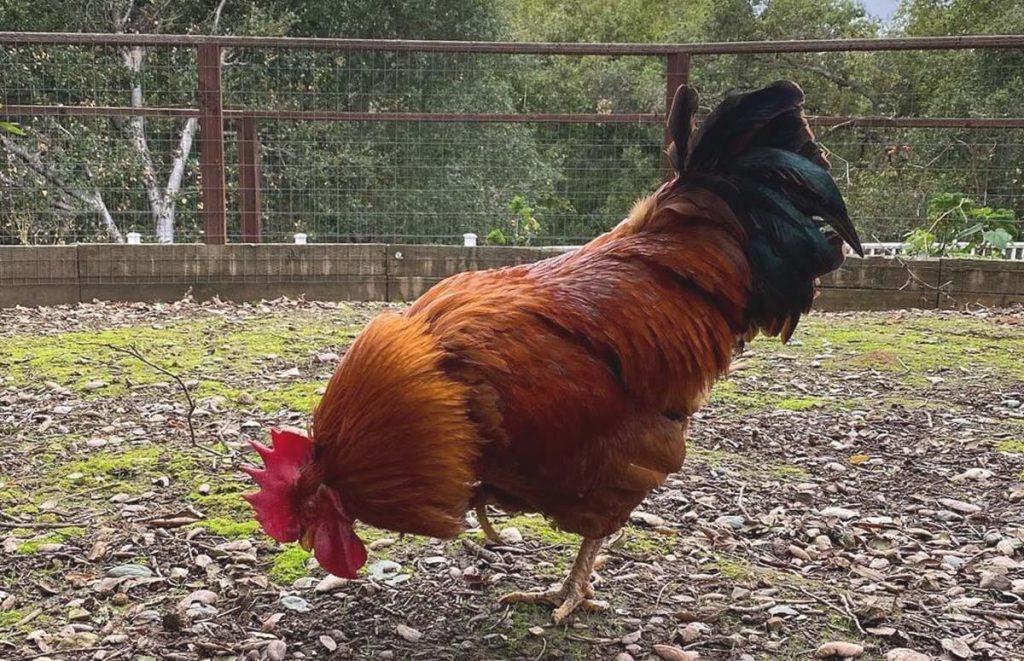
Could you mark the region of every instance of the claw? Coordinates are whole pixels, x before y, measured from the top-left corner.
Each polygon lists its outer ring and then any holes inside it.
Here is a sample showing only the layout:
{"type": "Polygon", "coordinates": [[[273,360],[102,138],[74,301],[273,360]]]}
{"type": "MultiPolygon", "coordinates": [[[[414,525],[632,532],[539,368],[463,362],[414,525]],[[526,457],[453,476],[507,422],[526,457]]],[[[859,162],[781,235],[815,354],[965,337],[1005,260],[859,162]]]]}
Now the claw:
{"type": "Polygon", "coordinates": [[[587,585],[581,590],[570,590],[566,591],[564,587],[541,592],[515,592],[504,595],[498,603],[505,604],[519,603],[547,605],[554,607],[552,617],[555,624],[560,624],[565,621],[567,617],[578,609],[590,612],[597,612],[607,610],[609,606],[607,602],[592,599],[593,591],[591,585],[587,585]]]}

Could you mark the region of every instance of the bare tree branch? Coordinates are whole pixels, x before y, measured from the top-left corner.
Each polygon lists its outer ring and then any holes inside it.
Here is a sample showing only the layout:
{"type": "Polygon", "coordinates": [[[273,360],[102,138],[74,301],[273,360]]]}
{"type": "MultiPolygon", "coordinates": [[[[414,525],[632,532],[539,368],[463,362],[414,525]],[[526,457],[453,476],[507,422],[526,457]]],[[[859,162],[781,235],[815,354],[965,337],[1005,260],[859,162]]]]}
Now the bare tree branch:
{"type": "Polygon", "coordinates": [[[874,112],[881,113],[882,103],[863,84],[853,79],[842,76],[828,69],[796,60],[790,58],[789,63],[799,69],[801,69],[820,76],[840,87],[847,88],[868,100],[871,104],[874,112]]]}
{"type": "Polygon", "coordinates": [[[31,153],[6,136],[0,134],[0,145],[22,161],[28,167],[42,177],[49,181],[64,194],[94,210],[99,216],[107,233],[111,240],[117,243],[124,243],[124,238],[107,207],[99,190],[84,191],[76,188],[47,166],[39,155],[31,153]]]}
{"type": "MultiPolygon", "coordinates": [[[[142,163],[143,182],[150,208],[158,241],[162,243],[172,243],[174,239],[176,208],[175,197],[181,189],[185,170],[193,146],[198,123],[195,118],[187,119],[182,129],[177,147],[173,155],[166,183],[162,190],[157,180],[157,165],[148,146],[145,118],[138,115],[119,125],[128,135],[142,163]]],[[[146,49],[136,46],[120,50],[125,67],[132,73],[131,102],[132,107],[144,107],[144,102],[141,75],[146,49]]],[[[212,15],[211,33],[217,33],[227,0],[220,0],[212,15]]],[[[115,30],[122,31],[130,19],[131,12],[134,8],[134,0],[130,0],[125,15],[115,18],[115,30]]],[[[221,55],[223,60],[227,55],[226,49],[221,55]]]]}
{"type": "Polygon", "coordinates": [[[215,32],[220,22],[222,13],[225,6],[227,0],[220,0],[220,1],[214,12],[213,17],[213,31],[215,32]]]}
{"type": "Polygon", "coordinates": [[[191,446],[219,456],[225,455],[201,444],[197,441],[193,420],[194,413],[197,407],[194,399],[188,386],[181,376],[153,362],[145,357],[135,345],[121,346],[110,344],[102,344],[112,351],[132,357],[158,372],[173,379],[177,384],[184,395],[187,404],[186,420],[191,446]]]}

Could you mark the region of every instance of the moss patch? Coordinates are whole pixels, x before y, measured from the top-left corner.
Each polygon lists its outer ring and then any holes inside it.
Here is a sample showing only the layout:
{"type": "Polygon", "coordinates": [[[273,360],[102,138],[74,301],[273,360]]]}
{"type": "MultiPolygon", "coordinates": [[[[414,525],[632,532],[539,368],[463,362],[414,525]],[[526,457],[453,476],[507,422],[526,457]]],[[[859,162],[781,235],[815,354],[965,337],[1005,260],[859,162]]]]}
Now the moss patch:
{"type": "Polygon", "coordinates": [[[802,411],[811,408],[823,405],[824,399],[817,397],[788,397],[778,401],[775,405],[777,408],[792,411],[802,411]]]}
{"type": "Polygon", "coordinates": [[[806,356],[829,352],[834,354],[822,362],[825,369],[849,370],[851,366],[885,371],[907,373],[903,379],[909,383],[928,385],[923,375],[961,369],[987,372],[997,379],[1024,379],[1024,364],[1017,357],[1024,354],[1024,338],[1010,327],[1001,327],[984,320],[942,315],[892,318],[854,316],[848,317],[820,317],[812,315],[802,323],[800,335],[803,345],[792,349],[806,356]]]}
{"type": "Polygon", "coordinates": [[[282,410],[289,410],[302,413],[310,413],[321,397],[317,393],[318,389],[324,386],[327,382],[315,381],[303,381],[276,388],[264,390],[255,396],[255,404],[263,411],[267,413],[275,413],[282,410]]]}
{"type": "Polygon", "coordinates": [[[623,530],[622,536],[615,545],[624,551],[633,555],[645,557],[663,556],[670,553],[675,549],[677,540],[675,534],[664,534],[653,531],[626,526],[623,530]]]}
{"type": "Polygon", "coordinates": [[[1006,440],[998,443],[996,447],[997,451],[1005,453],[1020,454],[1024,453],[1024,440],[1006,440]]]}
{"type": "Polygon", "coordinates": [[[237,522],[243,522],[252,520],[252,510],[249,504],[241,498],[242,490],[214,493],[204,495],[197,492],[190,493],[187,498],[199,508],[204,514],[213,519],[222,519],[237,522]]]}
{"type": "Polygon", "coordinates": [[[306,564],[311,557],[310,553],[297,546],[290,546],[275,555],[268,573],[269,578],[276,583],[283,585],[289,585],[298,579],[308,575],[306,564]]]}
{"type": "Polygon", "coordinates": [[[79,527],[67,527],[57,529],[46,534],[37,536],[19,543],[17,553],[24,555],[29,555],[37,553],[43,545],[50,544],[63,543],[71,539],[86,535],[86,529],[79,527]]]}
{"type": "Polygon", "coordinates": [[[749,563],[737,558],[727,557],[723,555],[715,556],[714,564],[719,573],[724,577],[736,581],[743,581],[753,578],[753,571],[749,563]]]}
{"type": "Polygon", "coordinates": [[[229,519],[217,517],[204,520],[196,526],[204,528],[212,534],[227,538],[234,539],[250,538],[257,534],[260,529],[260,525],[257,521],[253,520],[242,522],[236,521],[229,519]]]}
{"type": "MultiPolygon", "coordinates": [[[[5,338],[0,351],[0,370],[8,370],[14,385],[30,388],[49,380],[76,390],[91,398],[124,394],[126,387],[168,382],[168,377],[130,356],[123,354],[110,347],[138,346],[148,360],[177,374],[198,380],[196,392],[199,397],[224,396],[230,403],[236,400],[238,391],[223,384],[220,379],[226,374],[243,375],[252,374],[285,357],[304,360],[317,351],[329,348],[339,349],[351,341],[357,328],[345,323],[337,324],[318,318],[271,317],[259,320],[258,329],[239,328],[237,324],[221,318],[197,319],[159,327],[142,325],[116,329],[60,333],[49,335],[13,335],[5,338]],[[102,381],[107,385],[94,389],[85,388],[92,381],[102,381]]],[[[286,408],[308,411],[311,392],[318,386],[304,383],[282,388],[260,405],[265,411],[286,408]]]]}
{"type": "Polygon", "coordinates": [[[561,545],[579,544],[580,540],[579,536],[559,530],[550,522],[540,515],[520,515],[507,519],[504,523],[492,522],[498,530],[505,527],[517,527],[525,538],[543,542],[548,544],[561,545]]]}

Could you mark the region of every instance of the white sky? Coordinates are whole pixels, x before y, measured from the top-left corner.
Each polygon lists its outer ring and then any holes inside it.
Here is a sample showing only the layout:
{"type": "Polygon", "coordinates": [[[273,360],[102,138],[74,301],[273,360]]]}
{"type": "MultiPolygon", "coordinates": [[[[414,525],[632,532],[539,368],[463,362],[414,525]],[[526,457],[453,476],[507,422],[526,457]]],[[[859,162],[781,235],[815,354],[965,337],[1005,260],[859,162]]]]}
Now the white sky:
{"type": "Polygon", "coordinates": [[[886,19],[890,17],[898,6],[900,0],[862,0],[864,4],[870,13],[881,18],[886,19]]]}

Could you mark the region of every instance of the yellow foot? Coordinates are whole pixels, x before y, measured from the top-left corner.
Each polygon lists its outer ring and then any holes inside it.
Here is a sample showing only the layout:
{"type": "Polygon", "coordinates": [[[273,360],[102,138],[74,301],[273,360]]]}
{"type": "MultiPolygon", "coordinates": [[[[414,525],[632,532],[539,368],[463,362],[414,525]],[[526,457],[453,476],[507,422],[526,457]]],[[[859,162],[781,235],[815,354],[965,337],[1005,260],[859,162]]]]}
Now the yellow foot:
{"type": "Polygon", "coordinates": [[[481,504],[476,506],[476,516],[479,524],[487,539],[494,544],[500,544],[501,542],[499,535],[490,522],[486,510],[486,504],[481,504]]]}
{"type": "Polygon", "coordinates": [[[581,588],[574,586],[568,589],[564,586],[559,589],[555,589],[542,592],[513,592],[502,597],[499,602],[503,604],[521,603],[550,605],[554,607],[553,620],[555,624],[560,624],[578,608],[592,612],[607,610],[609,606],[607,602],[591,599],[594,595],[592,587],[588,584],[581,588]]]}

